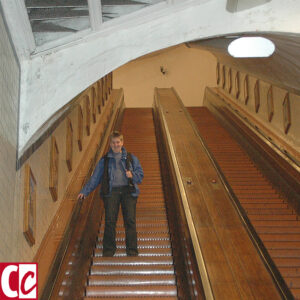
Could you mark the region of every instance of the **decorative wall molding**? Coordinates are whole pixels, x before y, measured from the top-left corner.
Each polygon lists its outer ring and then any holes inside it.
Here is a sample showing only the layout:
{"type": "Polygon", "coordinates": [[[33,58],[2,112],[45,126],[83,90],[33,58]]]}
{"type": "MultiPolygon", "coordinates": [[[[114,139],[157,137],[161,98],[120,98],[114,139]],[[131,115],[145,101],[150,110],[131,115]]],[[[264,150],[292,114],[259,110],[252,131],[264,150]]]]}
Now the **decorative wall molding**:
{"type": "Polygon", "coordinates": [[[235,79],[235,95],[236,99],[238,99],[240,95],[240,76],[239,72],[236,72],[235,79]]]}
{"type": "Polygon", "coordinates": [[[289,93],[287,92],[284,98],[283,103],[283,118],[284,130],[285,134],[287,134],[290,128],[291,124],[291,115],[290,104],[289,93]]]}
{"type": "Polygon", "coordinates": [[[90,103],[89,96],[87,95],[83,96],[85,97],[85,127],[87,136],[91,135],[90,134],[90,103]]]}
{"type": "MultiPolygon", "coordinates": [[[[276,146],[283,152],[289,153],[291,159],[298,164],[300,163],[300,133],[298,129],[300,125],[300,120],[293,117],[300,110],[300,96],[299,96],[263,80],[251,74],[244,73],[239,70],[232,69],[231,67],[225,66],[225,68],[230,68],[235,76],[235,96],[228,92],[228,84],[224,89],[221,84],[218,87],[219,91],[238,106],[240,111],[243,111],[243,115],[245,123],[250,117],[253,121],[254,127],[258,134],[265,136],[268,141],[276,146]],[[242,101],[236,97],[238,93],[239,79],[242,75],[243,81],[244,93],[242,101]]],[[[231,74],[227,71],[225,81],[228,83],[231,74]]]]}
{"type": "Polygon", "coordinates": [[[259,84],[259,80],[256,80],[256,82],[254,88],[254,92],[255,108],[255,112],[258,113],[260,106],[260,93],[259,84]]]}
{"type": "MultiPolygon", "coordinates": [[[[48,229],[39,237],[43,239],[38,241],[38,248],[39,247],[33,260],[39,264],[39,291],[41,296],[47,280],[47,277],[53,265],[53,262],[59,249],[59,244],[66,233],[66,227],[70,221],[74,206],[76,203],[74,196],[78,194],[85,180],[85,176],[79,174],[87,174],[91,175],[94,165],[102,155],[101,153],[105,150],[105,145],[113,124],[124,101],[123,89],[113,91],[112,95],[103,109],[101,118],[97,118],[97,123],[92,125],[90,137],[85,136],[84,141],[83,150],[79,155],[78,151],[73,163],[73,169],[72,174],[60,167],[61,172],[69,177],[68,183],[59,194],[58,204],[52,203],[52,209],[54,205],[57,208],[48,223],[48,229]]],[[[72,122],[76,122],[79,110],[72,114],[72,122]]],[[[62,182],[66,182],[64,177],[59,175],[60,187],[62,182]]],[[[57,134],[60,138],[59,142],[64,142],[64,135],[57,134]]],[[[82,97],[78,99],[84,104],[85,99],[82,97]]],[[[62,126],[61,129],[65,130],[65,126],[62,126]]],[[[75,129],[78,124],[74,124],[75,129]]],[[[88,89],[85,93],[89,93],[88,89]]]]}
{"type": "Polygon", "coordinates": [[[78,104],[78,110],[77,114],[78,118],[77,135],[77,140],[79,151],[82,151],[82,147],[83,131],[83,113],[82,108],[80,104],[78,104]]]}
{"type": "MultiPolygon", "coordinates": [[[[245,105],[240,105],[236,100],[232,99],[221,89],[215,89],[216,94],[218,95],[225,105],[231,111],[253,131],[259,136],[263,138],[266,144],[272,144],[272,147],[284,157],[291,164],[299,171],[300,165],[300,152],[288,141],[290,140],[285,139],[286,135],[283,136],[279,131],[265,126],[266,124],[257,119],[256,114],[251,114],[247,106],[245,105]]],[[[284,132],[284,130],[281,131],[284,132]]]]}
{"type": "Polygon", "coordinates": [[[67,117],[66,124],[67,128],[66,129],[66,161],[69,172],[73,171],[72,170],[72,166],[73,150],[73,130],[71,120],[68,118],[67,117]]]}
{"type": "Polygon", "coordinates": [[[50,162],[49,181],[49,188],[53,201],[57,201],[58,197],[58,184],[59,164],[59,152],[55,137],[53,135],[51,138],[50,158],[50,162]]]}
{"type": "Polygon", "coordinates": [[[90,91],[91,96],[92,110],[92,115],[93,123],[96,123],[96,116],[97,112],[96,111],[97,108],[96,99],[97,101],[96,97],[95,88],[93,87],[91,87],[91,93],[90,91]]]}
{"type": "Polygon", "coordinates": [[[23,221],[24,227],[23,232],[26,239],[29,245],[32,246],[35,244],[36,228],[36,192],[37,188],[36,184],[36,180],[29,165],[26,164],[24,172],[25,172],[24,193],[24,207],[23,216],[24,220],[23,221]]]}
{"type": "Polygon", "coordinates": [[[216,82],[218,86],[220,83],[220,63],[218,62],[216,66],[216,82]]]}
{"type": "Polygon", "coordinates": [[[102,81],[100,79],[97,83],[97,101],[98,113],[101,114],[101,108],[103,104],[102,97],[102,84],[101,86],[102,81]]]}
{"type": "Polygon", "coordinates": [[[271,122],[274,114],[274,106],[273,93],[273,89],[271,84],[268,90],[267,97],[268,119],[268,121],[271,122]]]}
{"type": "Polygon", "coordinates": [[[225,88],[226,84],[226,78],[225,65],[222,65],[221,71],[222,69],[221,73],[222,71],[222,83],[221,83],[223,90],[225,88]]]}
{"type": "Polygon", "coordinates": [[[232,89],[232,73],[231,68],[229,68],[228,73],[228,92],[231,93],[232,89]]]}
{"type": "Polygon", "coordinates": [[[249,84],[248,75],[246,75],[244,79],[244,86],[243,84],[244,92],[244,103],[247,104],[249,99],[249,84]]]}

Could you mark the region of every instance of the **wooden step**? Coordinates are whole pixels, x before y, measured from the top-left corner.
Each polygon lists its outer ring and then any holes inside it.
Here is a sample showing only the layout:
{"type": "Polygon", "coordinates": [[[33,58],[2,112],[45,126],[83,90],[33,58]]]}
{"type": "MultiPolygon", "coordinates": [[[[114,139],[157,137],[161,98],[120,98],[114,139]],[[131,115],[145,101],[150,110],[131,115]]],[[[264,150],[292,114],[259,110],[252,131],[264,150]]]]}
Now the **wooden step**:
{"type": "Polygon", "coordinates": [[[286,227],[269,227],[257,226],[256,229],[257,232],[263,234],[271,233],[276,234],[276,233],[279,234],[284,233],[282,234],[300,233],[300,226],[286,227]]]}
{"type": "Polygon", "coordinates": [[[101,275],[94,275],[88,277],[88,284],[91,286],[99,286],[103,285],[108,286],[117,286],[130,284],[131,286],[136,285],[174,285],[176,284],[174,275],[144,275],[143,277],[135,275],[127,276],[121,276],[113,275],[109,276],[101,275]]]}
{"type": "Polygon", "coordinates": [[[174,275],[174,269],[172,265],[142,265],[132,266],[112,265],[106,266],[92,266],[90,270],[90,275],[107,275],[105,276],[112,275],[146,275],[163,275],[161,274],[170,275],[174,275]]]}
{"type": "Polygon", "coordinates": [[[256,214],[254,215],[249,215],[250,220],[253,221],[259,220],[266,221],[273,221],[271,220],[278,221],[297,221],[297,215],[293,214],[272,214],[256,214]]]}
{"type": "Polygon", "coordinates": [[[283,201],[275,202],[263,202],[265,203],[258,202],[254,202],[250,201],[248,202],[241,202],[246,210],[251,209],[279,209],[277,208],[287,209],[288,207],[288,205],[287,204],[282,202],[283,201]]]}
{"type": "Polygon", "coordinates": [[[113,290],[109,285],[108,287],[104,286],[88,286],[86,290],[86,297],[121,297],[119,298],[127,297],[135,297],[139,298],[156,296],[154,297],[177,296],[177,291],[176,286],[164,285],[158,285],[154,287],[147,285],[142,286],[138,286],[134,285],[135,286],[126,285],[128,286],[114,286],[113,290]]]}
{"type": "MultiPolygon", "coordinates": [[[[138,241],[146,241],[165,240],[170,240],[170,236],[168,232],[138,232],[137,235],[138,241]]],[[[116,240],[120,241],[124,241],[125,239],[125,230],[122,232],[117,232],[116,235],[116,240]]],[[[100,232],[98,237],[98,241],[103,241],[104,231],[100,232]]]]}
{"type": "Polygon", "coordinates": [[[282,267],[300,267],[300,258],[296,258],[292,257],[293,258],[289,257],[291,258],[273,258],[273,259],[275,263],[279,268],[282,267]]]}
{"type": "MultiPolygon", "coordinates": [[[[145,240],[147,241],[141,240],[138,244],[138,248],[170,248],[171,246],[171,245],[169,240],[145,240]]],[[[116,247],[119,248],[125,248],[125,242],[123,241],[116,241],[116,247]]],[[[98,242],[96,245],[96,247],[102,249],[103,247],[102,242],[98,242]]]]}
{"type": "Polygon", "coordinates": [[[137,257],[94,257],[92,264],[94,266],[113,266],[117,265],[128,266],[137,266],[166,265],[173,265],[173,261],[172,257],[168,256],[143,256],[141,257],[139,256],[137,257]]]}
{"type": "Polygon", "coordinates": [[[247,208],[246,211],[248,215],[281,215],[279,216],[286,215],[294,215],[294,211],[290,208],[287,208],[279,207],[275,209],[267,208],[247,208]]]}
{"type": "MultiPolygon", "coordinates": [[[[172,256],[172,249],[169,247],[153,247],[151,248],[139,248],[139,257],[148,256],[172,256]]],[[[126,247],[117,249],[115,254],[114,257],[118,257],[118,256],[122,257],[123,256],[127,256],[125,249],[125,248],[126,247]]],[[[102,249],[100,248],[96,248],[94,251],[94,257],[98,257],[101,256],[102,258],[102,249]]]]}
{"type": "MultiPolygon", "coordinates": [[[[172,297],[168,296],[166,297],[165,295],[163,298],[160,296],[154,296],[146,297],[148,296],[144,296],[140,299],[145,300],[176,300],[178,299],[177,296],[172,297]]],[[[136,300],[139,298],[135,297],[131,297],[125,296],[121,298],[124,300],[136,300]]],[[[93,300],[102,299],[104,298],[90,297],[85,297],[84,300],[93,300]]],[[[108,300],[116,300],[116,297],[106,297],[103,299],[108,300]]],[[[57,299],[60,300],[64,300],[62,299],[57,299]]]]}
{"type": "Polygon", "coordinates": [[[283,257],[281,258],[292,257],[296,258],[300,257],[300,248],[295,248],[293,249],[270,249],[268,250],[272,258],[278,258],[283,257]]]}
{"type": "Polygon", "coordinates": [[[300,234],[294,233],[288,233],[290,232],[282,234],[276,233],[265,233],[260,235],[260,237],[264,242],[267,241],[287,242],[297,241],[300,242],[300,234]]]}

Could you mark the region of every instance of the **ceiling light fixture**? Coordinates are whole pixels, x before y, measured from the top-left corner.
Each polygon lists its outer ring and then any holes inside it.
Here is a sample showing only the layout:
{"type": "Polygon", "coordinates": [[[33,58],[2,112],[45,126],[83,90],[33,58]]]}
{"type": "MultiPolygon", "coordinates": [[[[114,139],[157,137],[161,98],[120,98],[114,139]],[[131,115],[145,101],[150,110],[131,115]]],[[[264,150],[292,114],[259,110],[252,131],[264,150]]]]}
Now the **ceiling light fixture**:
{"type": "Polygon", "coordinates": [[[260,37],[243,37],[236,39],[230,43],[228,47],[228,51],[230,55],[237,58],[262,57],[267,57],[271,56],[274,52],[275,50],[275,46],[273,42],[266,38],[260,37]]]}

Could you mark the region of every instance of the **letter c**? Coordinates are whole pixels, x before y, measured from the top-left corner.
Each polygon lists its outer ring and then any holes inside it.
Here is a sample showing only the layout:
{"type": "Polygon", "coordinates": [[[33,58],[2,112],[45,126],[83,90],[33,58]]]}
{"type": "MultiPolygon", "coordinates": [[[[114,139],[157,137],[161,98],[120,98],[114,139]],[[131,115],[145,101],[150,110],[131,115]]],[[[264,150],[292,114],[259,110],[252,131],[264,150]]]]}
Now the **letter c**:
{"type": "Polygon", "coordinates": [[[10,280],[10,276],[12,272],[16,272],[18,271],[18,267],[14,265],[8,265],[4,270],[2,274],[1,280],[1,284],[3,292],[6,296],[10,298],[14,298],[18,297],[18,292],[16,291],[11,290],[9,282],[10,280]]]}
{"type": "Polygon", "coordinates": [[[28,277],[34,278],[34,272],[30,271],[29,272],[28,271],[22,279],[21,282],[21,293],[22,291],[23,295],[25,295],[29,294],[35,287],[36,289],[36,284],[31,287],[30,289],[26,290],[25,289],[25,284],[28,277]]]}

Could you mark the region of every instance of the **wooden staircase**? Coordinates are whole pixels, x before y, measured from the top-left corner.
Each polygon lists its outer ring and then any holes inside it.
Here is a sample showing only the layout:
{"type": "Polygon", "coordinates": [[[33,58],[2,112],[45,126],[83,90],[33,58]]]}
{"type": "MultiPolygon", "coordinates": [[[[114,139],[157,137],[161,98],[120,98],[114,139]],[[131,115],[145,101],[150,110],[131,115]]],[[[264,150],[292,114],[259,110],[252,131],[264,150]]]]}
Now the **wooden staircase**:
{"type": "Polygon", "coordinates": [[[138,115],[136,109],[126,109],[121,130],[124,135],[124,145],[128,151],[136,155],[139,159],[144,170],[145,176],[142,185],[140,185],[141,193],[137,203],[137,228],[139,257],[127,257],[125,249],[125,231],[121,214],[119,216],[117,224],[117,250],[114,257],[102,257],[102,242],[104,231],[104,224],[101,225],[87,284],[85,300],[98,299],[114,299],[118,298],[131,299],[177,299],[177,291],[169,231],[164,198],[161,175],[152,114],[152,109],[138,109],[138,115]]]}
{"type": "Polygon", "coordinates": [[[215,158],[227,180],[248,216],[255,229],[296,300],[300,298],[300,223],[299,218],[295,212],[288,203],[286,198],[282,195],[279,192],[254,164],[246,152],[217,121],[206,107],[188,109],[200,133],[209,149],[215,158]]]}

